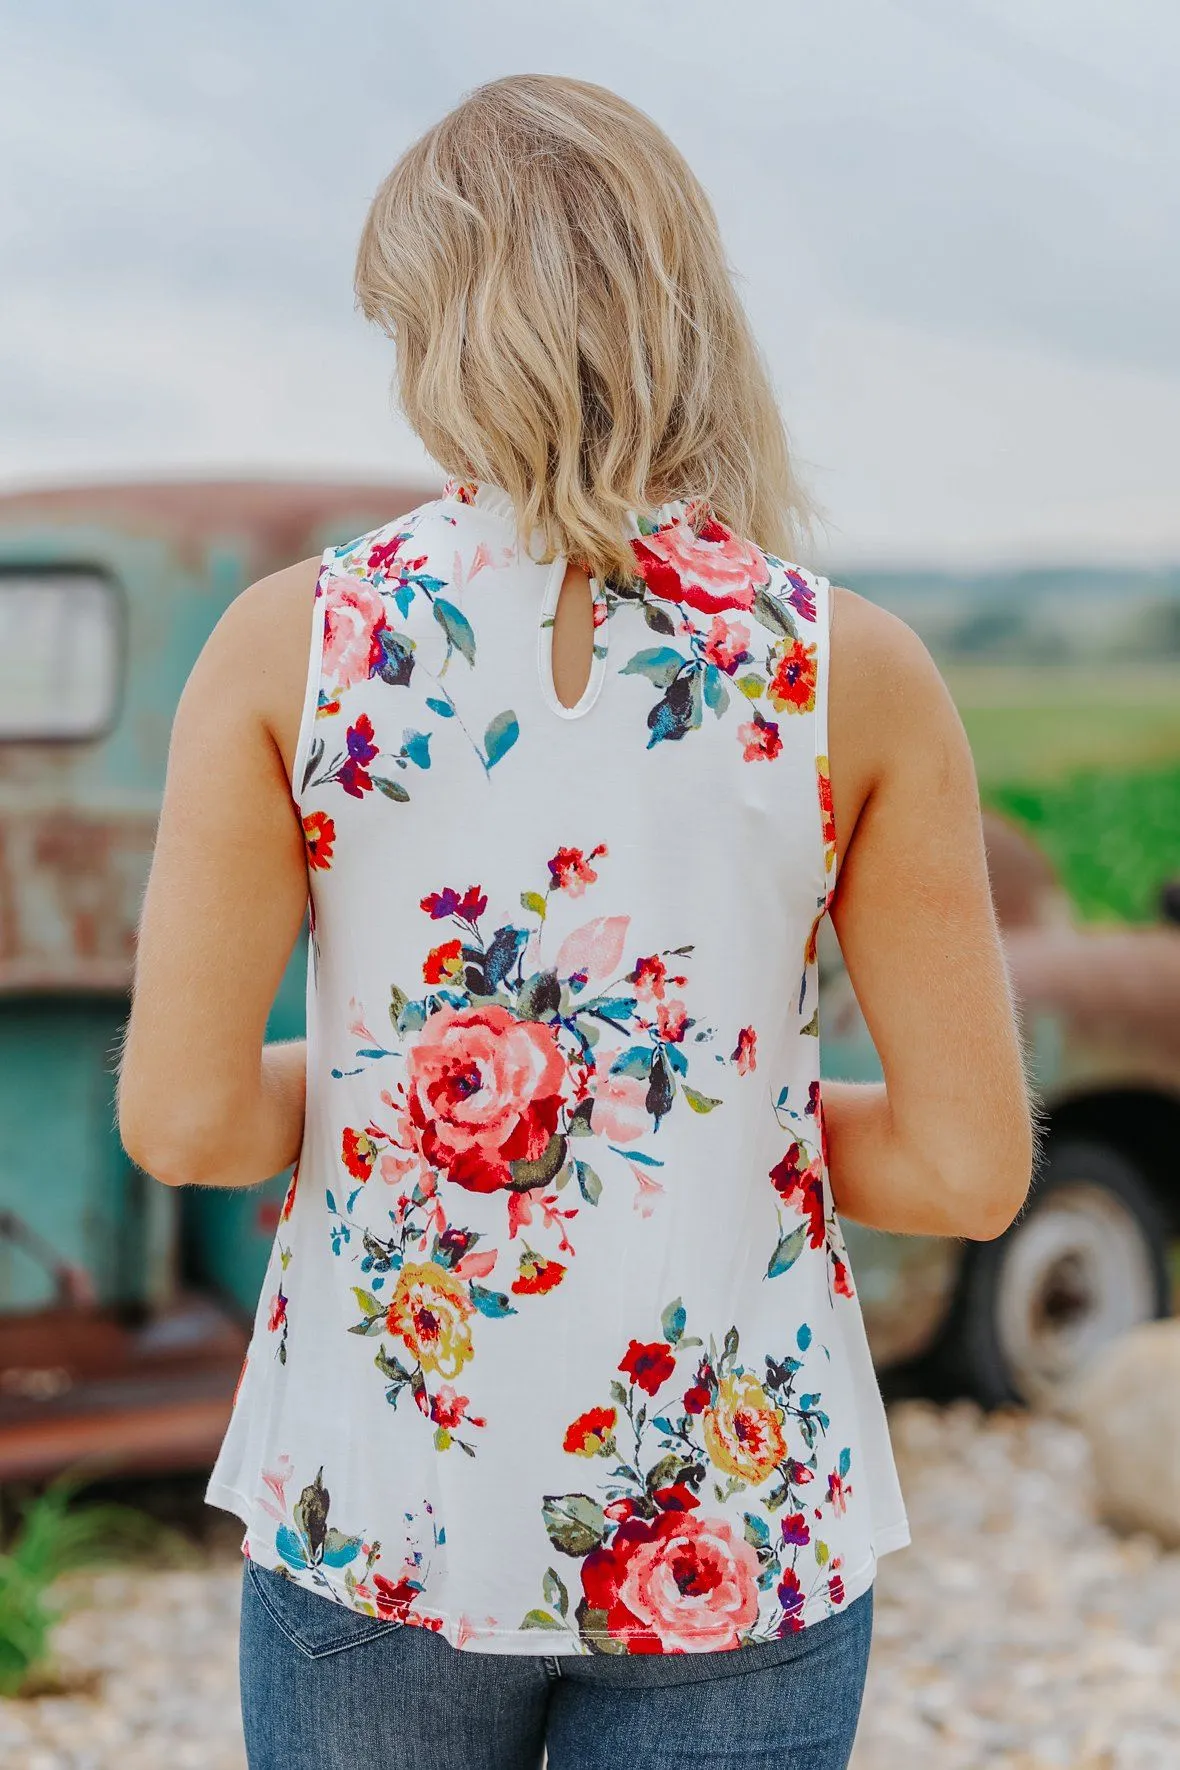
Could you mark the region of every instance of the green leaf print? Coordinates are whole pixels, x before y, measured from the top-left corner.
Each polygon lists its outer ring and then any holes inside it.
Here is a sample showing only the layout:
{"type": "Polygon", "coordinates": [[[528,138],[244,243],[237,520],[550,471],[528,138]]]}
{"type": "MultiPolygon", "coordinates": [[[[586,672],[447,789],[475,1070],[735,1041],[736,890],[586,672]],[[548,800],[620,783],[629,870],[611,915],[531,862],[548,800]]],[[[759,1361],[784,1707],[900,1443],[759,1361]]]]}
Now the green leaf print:
{"type": "Polygon", "coordinates": [[[798,639],[799,635],[793,619],[781,605],[778,600],[764,589],[759,591],[755,597],[751,612],[762,626],[791,639],[798,639]]]}
{"type": "Polygon", "coordinates": [[[704,1095],[686,1084],[682,1084],[682,1091],[685,1098],[692,1109],[699,1114],[706,1114],[710,1112],[721,1103],[721,1099],[704,1095]]]}
{"type": "Polygon", "coordinates": [[[601,1505],[589,1495],[575,1493],[558,1496],[545,1496],[542,1508],[544,1524],[551,1542],[564,1553],[573,1557],[583,1557],[601,1544],[606,1530],[606,1519],[601,1505]]]}
{"type": "Polygon", "coordinates": [[[563,1630],[563,1625],[560,1621],[541,1609],[533,1609],[528,1612],[522,1620],[521,1629],[528,1629],[563,1630]]]}
{"type": "Polygon", "coordinates": [[[543,1593],[546,1603],[562,1617],[567,1616],[569,1601],[567,1589],[559,1576],[554,1569],[548,1568],[543,1579],[543,1593]]]}
{"type": "Polygon", "coordinates": [[[371,776],[372,785],[378,789],[384,796],[396,802],[405,803],[409,802],[410,795],[406,788],[396,781],[391,779],[375,776],[371,776]]]}
{"type": "Polygon", "coordinates": [[[323,1484],[323,1470],[322,1465],[313,1481],[304,1488],[294,1509],[294,1517],[296,1524],[308,1542],[311,1552],[310,1558],[313,1563],[318,1561],[326,1538],[330,1494],[323,1484]]]}

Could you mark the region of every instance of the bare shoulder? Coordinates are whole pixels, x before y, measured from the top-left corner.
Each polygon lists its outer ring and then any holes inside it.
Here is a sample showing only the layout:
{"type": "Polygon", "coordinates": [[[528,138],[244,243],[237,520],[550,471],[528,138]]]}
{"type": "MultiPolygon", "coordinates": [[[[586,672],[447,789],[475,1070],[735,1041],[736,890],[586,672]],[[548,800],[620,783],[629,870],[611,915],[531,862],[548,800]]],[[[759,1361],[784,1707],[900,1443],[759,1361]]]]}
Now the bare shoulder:
{"type": "Polygon", "coordinates": [[[319,556],[297,562],[252,583],[228,605],[210,636],[186,687],[184,702],[199,709],[212,700],[223,712],[247,723],[261,724],[274,740],[289,773],[298,738],[308,666],[313,606],[320,565],[319,556]]]}
{"type": "Polygon", "coordinates": [[[902,619],[849,589],[833,588],[829,715],[829,752],[836,823],[843,853],[871,794],[892,776],[908,772],[916,761],[945,768],[949,760],[962,764],[969,756],[966,738],[946,684],[923,641],[902,619]]]}

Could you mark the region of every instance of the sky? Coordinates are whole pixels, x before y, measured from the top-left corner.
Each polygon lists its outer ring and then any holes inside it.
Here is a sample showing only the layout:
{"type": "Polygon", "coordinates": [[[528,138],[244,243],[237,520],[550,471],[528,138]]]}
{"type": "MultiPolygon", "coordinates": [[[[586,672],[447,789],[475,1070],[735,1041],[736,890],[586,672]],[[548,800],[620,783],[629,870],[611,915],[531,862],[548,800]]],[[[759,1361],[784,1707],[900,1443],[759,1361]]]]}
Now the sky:
{"type": "Polygon", "coordinates": [[[367,0],[207,0],[197,9],[115,0],[0,0],[0,487],[195,474],[431,475],[428,462],[391,401],[392,346],[356,315],[350,282],[356,241],[371,194],[404,148],[476,83],[515,71],[559,72],[603,82],[646,109],[685,152],[712,197],[743,297],[767,357],[803,478],[821,512],[810,561],[955,566],[1180,561],[1180,12],[1160,0],[713,0],[594,0],[593,6],[463,0],[414,9],[367,0]]]}

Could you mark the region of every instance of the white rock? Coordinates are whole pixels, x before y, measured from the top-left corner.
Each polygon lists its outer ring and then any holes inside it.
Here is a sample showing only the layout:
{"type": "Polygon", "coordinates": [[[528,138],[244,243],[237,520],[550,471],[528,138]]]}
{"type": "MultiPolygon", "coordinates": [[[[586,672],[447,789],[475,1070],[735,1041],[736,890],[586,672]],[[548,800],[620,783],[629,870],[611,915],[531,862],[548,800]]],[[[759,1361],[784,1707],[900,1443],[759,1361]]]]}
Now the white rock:
{"type": "Polygon", "coordinates": [[[1100,1515],[1119,1528],[1150,1530],[1167,1546],[1180,1546],[1180,1317],[1144,1324],[1114,1342],[1097,1361],[1075,1393],[1074,1413],[1091,1447],[1100,1515]]]}

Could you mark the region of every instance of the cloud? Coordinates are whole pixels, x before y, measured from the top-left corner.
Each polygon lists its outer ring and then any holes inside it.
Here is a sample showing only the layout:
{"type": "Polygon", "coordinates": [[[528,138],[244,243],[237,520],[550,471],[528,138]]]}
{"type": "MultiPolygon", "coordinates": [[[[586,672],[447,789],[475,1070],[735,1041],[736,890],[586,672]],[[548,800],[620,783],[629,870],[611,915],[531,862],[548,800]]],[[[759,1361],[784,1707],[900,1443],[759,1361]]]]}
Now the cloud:
{"type": "Polygon", "coordinates": [[[61,0],[7,24],[0,66],[0,159],[18,170],[0,181],[0,476],[11,482],[94,473],[215,469],[371,471],[421,465],[420,445],[389,413],[390,351],[353,313],[350,278],[357,234],[372,191],[406,144],[473,83],[525,67],[603,80],[645,107],[679,142],[709,188],[798,445],[847,553],[926,557],[934,550],[1180,550],[1180,512],[1169,515],[1180,422],[1180,238],[1172,222],[1180,181],[1175,94],[1180,20],[1159,1],[1048,0],[1032,11],[1017,0],[835,0],[657,6],[604,0],[590,13],[510,0],[492,9],[456,0],[442,13],[341,0],[328,11],[299,0],[212,0],[199,11],[61,0]]]}

